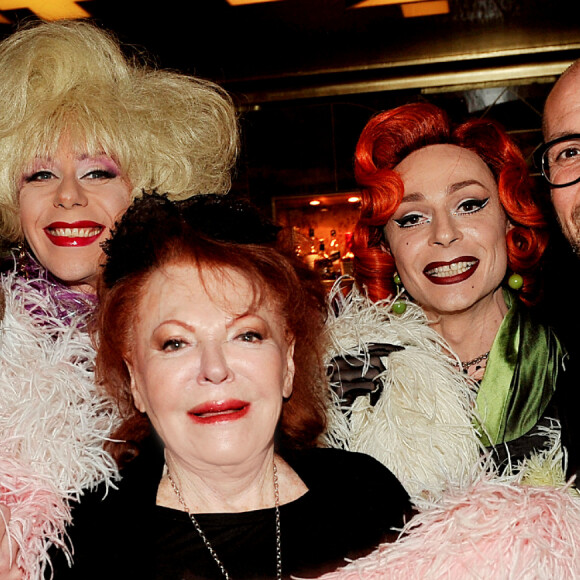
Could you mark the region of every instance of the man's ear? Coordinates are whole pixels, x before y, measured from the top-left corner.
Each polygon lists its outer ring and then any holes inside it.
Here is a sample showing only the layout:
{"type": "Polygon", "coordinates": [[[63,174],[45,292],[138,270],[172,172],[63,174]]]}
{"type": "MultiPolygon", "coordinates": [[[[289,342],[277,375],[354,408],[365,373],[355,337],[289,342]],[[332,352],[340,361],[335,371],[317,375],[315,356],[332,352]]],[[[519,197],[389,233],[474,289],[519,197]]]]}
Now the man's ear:
{"type": "Polygon", "coordinates": [[[284,398],[287,399],[291,396],[293,389],[293,383],[295,372],[294,354],[295,346],[295,339],[292,339],[291,343],[288,346],[286,356],[286,367],[284,375],[284,380],[283,391],[282,393],[284,398]]]}
{"type": "Polygon", "coordinates": [[[145,406],[140,392],[135,378],[135,373],[132,365],[129,360],[125,359],[125,363],[127,367],[130,377],[130,387],[135,407],[142,413],[146,412],[145,406]]]}

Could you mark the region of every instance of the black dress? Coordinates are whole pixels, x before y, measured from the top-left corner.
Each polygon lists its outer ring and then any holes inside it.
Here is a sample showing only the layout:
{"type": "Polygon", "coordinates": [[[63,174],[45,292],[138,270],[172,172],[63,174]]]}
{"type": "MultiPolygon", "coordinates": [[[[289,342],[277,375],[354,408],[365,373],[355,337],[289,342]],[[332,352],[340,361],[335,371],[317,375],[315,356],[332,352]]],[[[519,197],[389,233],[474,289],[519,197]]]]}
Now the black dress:
{"type": "MultiPolygon", "coordinates": [[[[163,453],[150,441],[148,446],[123,472],[123,478],[118,487],[103,498],[103,490],[89,493],[73,511],[73,524],[68,531],[74,547],[74,565],[71,570],[60,553],[54,555],[55,580],[80,579],[220,579],[223,575],[201,541],[188,516],[184,512],[154,505],[163,467],[163,453]]],[[[408,496],[394,475],[378,462],[367,455],[332,449],[312,449],[291,454],[284,457],[308,487],[308,492],[296,500],[280,507],[283,576],[315,577],[343,565],[345,558],[355,558],[369,552],[382,541],[396,537],[391,528],[402,526],[404,518],[411,510],[408,496]]],[[[236,514],[196,514],[198,522],[233,580],[276,577],[275,510],[271,508],[236,514]]]]}

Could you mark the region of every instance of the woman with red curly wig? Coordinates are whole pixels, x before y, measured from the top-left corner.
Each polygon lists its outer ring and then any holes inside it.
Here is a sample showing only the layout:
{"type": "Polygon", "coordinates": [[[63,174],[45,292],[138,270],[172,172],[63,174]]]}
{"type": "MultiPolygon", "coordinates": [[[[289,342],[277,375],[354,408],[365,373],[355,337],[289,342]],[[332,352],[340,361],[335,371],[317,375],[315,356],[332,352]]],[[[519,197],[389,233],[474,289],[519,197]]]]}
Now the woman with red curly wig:
{"type": "Polygon", "coordinates": [[[489,120],[471,120],[454,127],[443,110],[431,104],[408,104],[374,116],[363,130],[356,149],[355,174],[362,191],[361,215],[355,231],[355,275],[359,286],[366,289],[373,302],[396,294],[398,285],[412,301],[421,306],[432,328],[444,339],[458,359],[457,368],[477,381],[476,410],[483,444],[495,447],[500,458],[521,459],[546,444],[546,429],[554,415],[553,395],[563,376],[564,349],[551,330],[533,319],[526,307],[537,299],[536,271],[547,244],[547,228],[541,213],[533,199],[527,168],[520,151],[500,126],[489,120]]]}

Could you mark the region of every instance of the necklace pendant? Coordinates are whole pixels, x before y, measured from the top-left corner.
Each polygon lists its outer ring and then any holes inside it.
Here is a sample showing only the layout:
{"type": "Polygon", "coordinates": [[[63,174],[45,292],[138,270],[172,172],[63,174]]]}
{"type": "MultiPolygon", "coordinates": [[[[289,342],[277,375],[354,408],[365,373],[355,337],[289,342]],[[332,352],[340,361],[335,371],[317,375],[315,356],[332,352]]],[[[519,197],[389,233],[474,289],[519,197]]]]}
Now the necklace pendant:
{"type": "MultiPolygon", "coordinates": [[[[230,576],[218,556],[196,519],[194,515],[189,509],[184,499],[180,489],[170,472],[169,468],[167,468],[167,477],[182,509],[187,513],[198,535],[207,549],[226,580],[230,580],[230,576]]],[[[277,580],[282,580],[281,532],[279,490],[277,468],[275,461],[273,463],[273,480],[275,507],[275,527],[276,567],[276,576],[277,580]]]]}

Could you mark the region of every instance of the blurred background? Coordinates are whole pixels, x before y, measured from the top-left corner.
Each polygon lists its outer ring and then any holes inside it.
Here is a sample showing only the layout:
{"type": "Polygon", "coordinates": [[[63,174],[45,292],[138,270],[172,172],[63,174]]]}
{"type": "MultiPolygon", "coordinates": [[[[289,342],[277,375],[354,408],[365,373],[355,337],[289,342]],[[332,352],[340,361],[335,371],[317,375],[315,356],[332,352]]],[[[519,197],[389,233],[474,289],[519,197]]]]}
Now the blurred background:
{"type": "MultiPolygon", "coordinates": [[[[428,101],[443,106],[454,120],[475,116],[499,120],[519,143],[530,163],[533,150],[541,143],[541,116],[544,100],[557,76],[580,54],[580,24],[576,0],[420,0],[403,2],[392,0],[272,0],[248,2],[243,0],[203,0],[151,2],[132,0],[0,0],[0,36],[8,35],[22,22],[36,18],[85,17],[114,32],[124,42],[160,66],[189,72],[218,82],[231,93],[239,109],[242,132],[242,149],[232,193],[248,198],[280,221],[294,227],[306,253],[323,240],[328,254],[333,229],[342,253],[346,252],[347,237],[356,219],[357,193],[352,170],[353,151],[364,124],[377,112],[409,101],[428,101]]],[[[548,286],[565,276],[566,284],[576,284],[575,273],[579,268],[551,264],[557,270],[546,274],[548,286]]],[[[568,250],[555,228],[551,251],[563,261],[568,250]]],[[[537,195],[550,216],[547,191],[538,178],[537,195]]]]}

